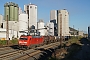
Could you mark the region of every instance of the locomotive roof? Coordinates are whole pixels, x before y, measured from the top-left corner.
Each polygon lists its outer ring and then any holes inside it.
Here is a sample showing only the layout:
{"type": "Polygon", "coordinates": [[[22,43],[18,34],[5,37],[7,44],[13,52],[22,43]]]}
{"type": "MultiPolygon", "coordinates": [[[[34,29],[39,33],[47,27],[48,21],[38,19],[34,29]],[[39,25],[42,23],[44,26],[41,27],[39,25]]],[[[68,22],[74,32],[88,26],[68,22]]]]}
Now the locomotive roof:
{"type": "Polygon", "coordinates": [[[40,38],[42,36],[31,36],[34,38],[40,38]]]}
{"type": "MultiPolygon", "coordinates": [[[[34,38],[38,38],[42,36],[40,36],[32,36],[34,38]]],[[[32,35],[20,35],[23,36],[30,36],[32,35]]]]}

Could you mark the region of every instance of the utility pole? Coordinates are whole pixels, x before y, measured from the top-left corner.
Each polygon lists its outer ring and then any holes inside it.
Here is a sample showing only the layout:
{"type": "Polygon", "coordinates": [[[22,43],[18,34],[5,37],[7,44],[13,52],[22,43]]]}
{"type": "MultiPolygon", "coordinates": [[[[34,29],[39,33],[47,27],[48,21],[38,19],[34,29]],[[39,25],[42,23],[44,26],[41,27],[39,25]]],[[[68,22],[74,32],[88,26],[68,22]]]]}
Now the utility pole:
{"type": "Polygon", "coordinates": [[[29,30],[30,30],[29,27],[29,18],[28,21],[28,35],[30,33],[29,30]]]}
{"type": "Polygon", "coordinates": [[[6,17],[6,40],[9,40],[9,30],[8,19],[8,14],[6,17]]]}
{"type": "Polygon", "coordinates": [[[62,47],[62,14],[60,14],[60,47],[62,47]]]}
{"type": "Polygon", "coordinates": [[[23,11],[26,13],[27,13],[28,17],[28,33],[27,33],[29,36],[29,29],[30,31],[29,26],[29,6],[27,6],[27,11],[23,11]]]}
{"type": "Polygon", "coordinates": [[[75,36],[74,25],[73,26],[73,34],[75,38],[75,36]]]}
{"type": "Polygon", "coordinates": [[[78,40],[79,38],[79,27],[78,29],[78,40]]]}

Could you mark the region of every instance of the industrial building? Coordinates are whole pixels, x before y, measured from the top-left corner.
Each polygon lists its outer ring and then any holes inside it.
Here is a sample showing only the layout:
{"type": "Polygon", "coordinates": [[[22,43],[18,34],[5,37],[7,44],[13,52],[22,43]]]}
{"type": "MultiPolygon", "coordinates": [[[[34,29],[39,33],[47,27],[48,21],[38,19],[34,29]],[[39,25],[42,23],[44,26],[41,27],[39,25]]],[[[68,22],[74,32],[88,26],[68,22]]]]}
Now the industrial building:
{"type": "MultiPolygon", "coordinates": [[[[11,30],[9,30],[9,39],[12,40],[12,38],[17,38],[17,31],[11,30]]],[[[0,28],[0,40],[5,39],[6,39],[6,29],[4,29],[0,28]]]]}
{"type": "Polygon", "coordinates": [[[75,29],[71,27],[69,27],[70,32],[69,30],[70,36],[78,36],[78,30],[75,29]]]}
{"type": "Polygon", "coordinates": [[[18,9],[18,4],[12,3],[14,2],[10,2],[5,4],[4,5],[4,11],[5,9],[4,13],[5,11],[4,16],[4,20],[6,20],[7,19],[7,15],[8,15],[8,20],[11,21],[18,21],[18,16],[19,12],[18,14],[19,7],[18,9]]]}
{"type": "Polygon", "coordinates": [[[8,26],[9,30],[11,30],[16,31],[17,35],[17,39],[19,37],[21,36],[19,35],[26,34],[27,31],[28,33],[28,29],[32,28],[32,26],[35,26],[36,30],[37,28],[37,6],[32,4],[26,5],[25,4],[24,9],[25,12],[23,13],[20,7],[17,6],[19,5],[12,2],[8,2],[10,3],[6,3],[4,6],[5,11],[3,12],[5,12],[4,17],[4,19],[1,25],[2,25],[3,29],[6,29],[7,25],[6,23],[7,21],[7,17],[8,19],[8,26]],[[25,9],[26,8],[28,8],[30,9],[25,9]],[[8,14],[8,18],[7,16],[8,14]],[[29,6],[30,7],[28,7],[28,6],[29,6]],[[29,22],[29,23],[28,24],[28,22],[29,22]],[[29,27],[30,27],[31,28],[29,28],[29,27]]]}
{"type": "Polygon", "coordinates": [[[22,13],[20,14],[19,15],[19,28],[18,33],[19,31],[18,35],[20,38],[20,35],[24,34],[25,35],[28,30],[28,15],[26,13],[22,13]]]}
{"type": "Polygon", "coordinates": [[[80,36],[84,36],[84,32],[83,31],[79,31],[78,34],[80,36]]]}
{"type": "Polygon", "coordinates": [[[64,36],[69,36],[70,35],[69,32],[69,12],[65,9],[61,10],[57,10],[57,20],[58,32],[58,36],[60,36],[60,30],[63,30],[61,32],[63,33],[61,33],[63,37],[64,36]]]}
{"type": "Polygon", "coordinates": [[[28,15],[24,13],[23,13],[19,15],[19,31],[23,31],[28,30],[28,15]]]}
{"type": "MultiPolygon", "coordinates": [[[[43,21],[44,20],[39,20],[39,22],[37,22],[37,6],[33,4],[29,3],[31,4],[24,5],[24,13],[23,13],[21,8],[17,6],[19,5],[12,2],[8,2],[10,3],[6,3],[4,6],[5,10],[4,19],[4,21],[1,15],[0,18],[1,18],[0,21],[1,26],[2,24],[3,29],[6,29],[7,25],[6,23],[7,21],[7,17],[8,19],[8,26],[9,30],[15,31],[16,34],[15,35],[16,38],[21,37],[19,36],[23,34],[26,35],[29,31],[31,35],[37,35],[39,34],[41,36],[45,36],[49,35],[50,36],[55,36],[53,35],[58,36],[56,35],[60,36],[60,24],[63,24],[61,25],[62,29],[62,36],[69,36],[69,16],[68,11],[64,9],[65,10],[52,10],[50,13],[50,22],[46,24],[46,27],[45,24],[43,21]],[[8,18],[7,16],[8,14],[8,18]],[[57,32],[58,30],[58,34],[57,32]]],[[[12,35],[14,35],[13,33],[12,35]]]]}
{"type": "Polygon", "coordinates": [[[48,35],[53,36],[54,36],[54,23],[52,22],[50,22],[46,24],[47,30],[48,35]]]}
{"type": "Polygon", "coordinates": [[[57,10],[51,10],[50,13],[50,22],[53,22],[54,24],[54,35],[57,36],[57,10]]]}
{"type": "Polygon", "coordinates": [[[45,26],[44,28],[45,22],[44,24],[43,20],[39,20],[38,24],[37,28],[38,26],[38,31],[40,34],[40,36],[44,36],[45,34],[45,28],[44,30],[45,26]]]}
{"type": "Polygon", "coordinates": [[[50,21],[54,22],[52,23],[57,23],[57,10],[51,10],[50,13],[50,21]]]}
{"type": "MultiPolygon", "coordinates": [[[[19,21],[8,21],[8,24],[9,30],[13,30],[17,32],[18,33],[18,37],[16,38],[20,37],[21,34],[26,34],[24,33],[27,29],[28,31],[28,15],[24,13],[20,14],[19,15],[19,21]]],[[[3,21],[3,28],[6,29],[6,21],[3,21]]]]}
{"type": "Polygon", "coordinates": [[[29,23],[29,27],[30,29],[32,25],[36,27],[34,28],[37,29],[37,6],[34,4],[30,4],[32,3],[25,5],[24,6],[24,10],[28,15],[29,23]]]}
{"type": "MultiPolygon", "coordinates": [[[[19,15],[19,21],[8,21],[8,24],[9,30],[17,31],[15,32],[18,34],[17,38],[21,36],[19,35],[26,34],[25,32],[28,30],[28,15],[24,13],[20,14],[19,15]]],[[[6,29],[6,21],[3,21],[3,29],[6,29]]]]}
{"type": "Polygon", "coordinates": [[[3,16],[4,15],[0,15],[0,28],[2,28],[3,16]]]}
{"type": "MultiPolygon", "coordinates": [[[[11,29],[15,31],[18,31],[19,29],[19,22],[15,21],[8,21],[9,30],[10,29],[11,29]]],[[[3,20],[3,28],[6,29],[6,25],[7,25],[5,20],[4,22],[3,20]]]]}
{"type": "Polygon", "coordinates": [[[20,6],[19,8],[19,14],[22,14],[23,12],[20,6]]]}

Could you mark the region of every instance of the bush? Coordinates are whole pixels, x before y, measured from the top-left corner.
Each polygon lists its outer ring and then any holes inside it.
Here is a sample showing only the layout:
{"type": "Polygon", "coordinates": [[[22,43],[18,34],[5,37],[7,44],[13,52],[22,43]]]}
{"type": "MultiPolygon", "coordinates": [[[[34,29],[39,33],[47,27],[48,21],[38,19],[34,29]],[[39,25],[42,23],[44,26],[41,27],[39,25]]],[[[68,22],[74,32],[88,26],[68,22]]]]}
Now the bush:
{"type": "Polygon", "coordinates": [[[18,44],[18,40],[16,39],[12,39],[14,40],[0,40],[0,45],[8,45],[6,44],[10,45],[13,45],[18,44]]]}
{"type": "Polygon", "coordinates": [[[14,39],[12,40],[11,41],[12,44],[17,44],[18,42],[18,40],[16,39],[14,39]]]}
{"type": "Polygon", "coordinates": [[[6,45],[7,43],[7,41],[5,40],[0,40],[0,45],[6,45]]]}

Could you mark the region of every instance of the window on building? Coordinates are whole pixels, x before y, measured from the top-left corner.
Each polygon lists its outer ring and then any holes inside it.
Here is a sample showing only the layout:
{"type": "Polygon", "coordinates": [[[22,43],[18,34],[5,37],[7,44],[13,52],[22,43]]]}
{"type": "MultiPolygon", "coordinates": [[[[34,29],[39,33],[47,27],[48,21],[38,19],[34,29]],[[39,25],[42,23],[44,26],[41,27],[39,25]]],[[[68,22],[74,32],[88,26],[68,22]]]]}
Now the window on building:
{"type": "Polygon", "coordinates": [[[0,31],[0,33],[6,33],[6,31],[0,31]]]}
{"type": "Polygon", "coordinates": [[[27,6],[27,10],[29,10],[29,6],[27,6]]]}
{"type": "Polygon", "coordinates": [[[32,8],[32,6],[29,7],[32,8]]]}

